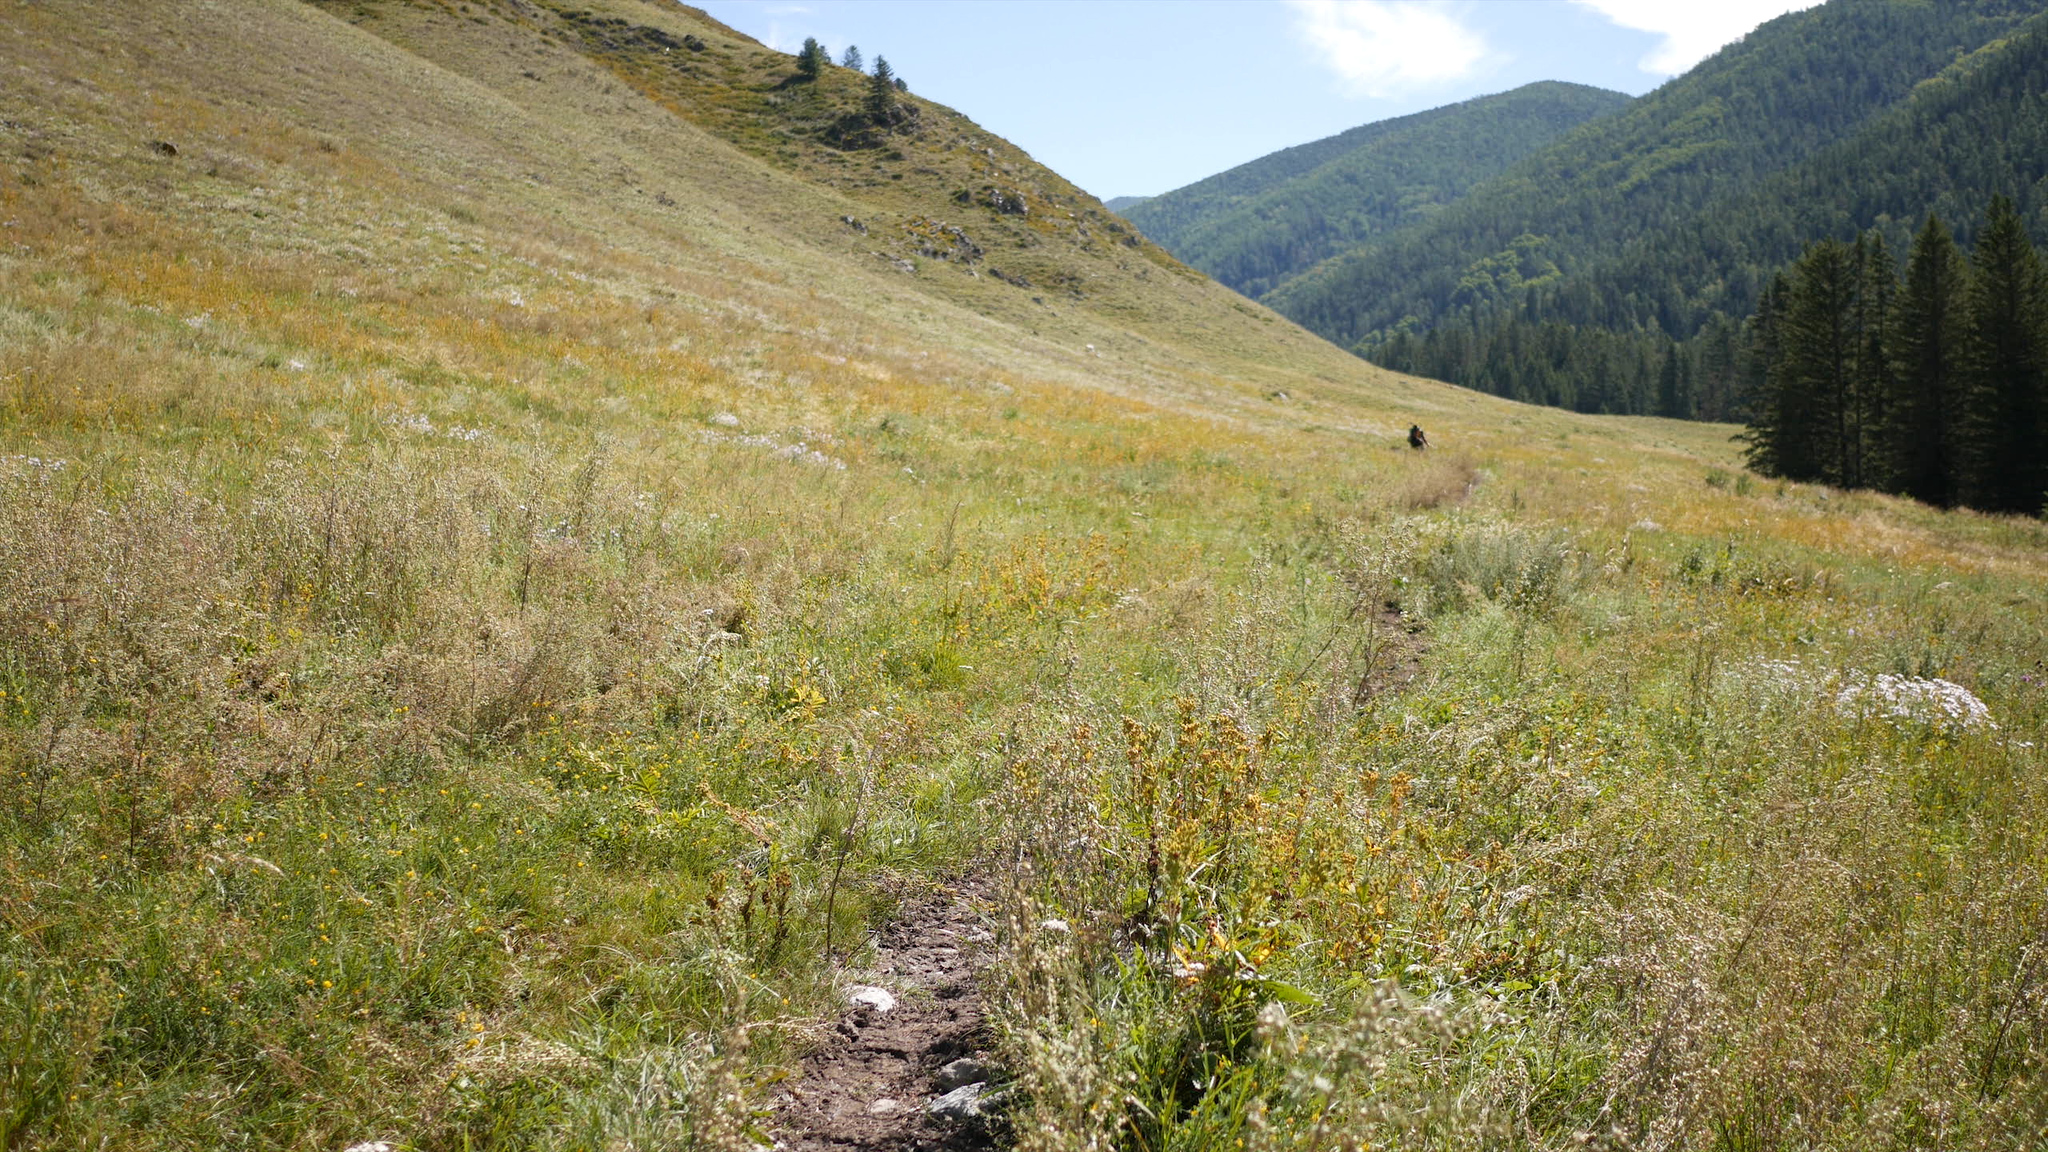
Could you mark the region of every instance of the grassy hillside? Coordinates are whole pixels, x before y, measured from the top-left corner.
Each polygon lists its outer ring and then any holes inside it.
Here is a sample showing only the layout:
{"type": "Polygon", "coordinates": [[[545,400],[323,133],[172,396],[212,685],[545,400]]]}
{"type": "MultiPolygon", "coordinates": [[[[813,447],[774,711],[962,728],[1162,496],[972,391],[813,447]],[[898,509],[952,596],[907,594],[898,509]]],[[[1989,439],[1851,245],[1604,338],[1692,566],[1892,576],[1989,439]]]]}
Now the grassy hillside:
{"type": "Polygon", "coordinates": [[[2048,528],[1747,476],[1723,426],[1575,417],[1379,371],[1112,230],[1102,208],[939,106],[878,142],[830,138],[857,80],[830,73],[802,119],[786,114],[785,60],[686,10],[639,4],[249,2],[0,8],[0,859],[0,1145],[16,1148],[750,1148],[782,1134],[782,1078],[831,1030],[848,980],[880,981],[867,933],[947,876],[981,876],[1001,898],[987,986],[1013,1102],[1003,1140],[1018,1147],[2026,1148],[2048,1122],[2043,637],[2048,528]],[[936,256],[938,225],[964,230],[983,254],[936,256]],[[1024,194],[1028,215],[975,199],[984,185],[1024,194]],[[1411,453],[1398,432],[1419,419],[1439,447],[1411,453]]]}
{"type": "Polygon", "coordinates": [[[1417,114],[1364,125],[1325,139],[1286,149],[1124,209],[1127,218],[1182,259],[1244,294],[1258,298],[1318,263],[1421,220],[1582,123],[1615,112],[1630,102],[1623,94],[1573,84],[1543,82],[1417,114]]]}
{"type": "MultiPolygon", "coordinates": [[[[1932,209],[1980,210],[1994,191],[2029,196],[2048,159],[2030,148],[2032,133],[2005,126],[2031,123],[2032,83],[1963,58],[1992,53],[2043,6],[2031,0],[1939,4],[1835,2],[1776,19],[1618,114],[1580,129],[1417,226],[1303,276],[1267,301],[1315,331],[1396,364],[1460,368],[1454,380],[1501,394],[1595,411],[1655,411],[1657,375],[1671,343],[1747,317],[1763,284],[1810,240],[1817,222],[1832,230],[1877,226],[1903,233],[1932,209]],[[1933,89],[1948,89],[1977,73],[1972,111],[1922,124],[1933,89]],[[1437,330],[1453,334],[1461,345],[1435,356],[1395,339],[1437,330]]],[[[1728,411],[1724,388],[1714,407],[1728,411]]]]}

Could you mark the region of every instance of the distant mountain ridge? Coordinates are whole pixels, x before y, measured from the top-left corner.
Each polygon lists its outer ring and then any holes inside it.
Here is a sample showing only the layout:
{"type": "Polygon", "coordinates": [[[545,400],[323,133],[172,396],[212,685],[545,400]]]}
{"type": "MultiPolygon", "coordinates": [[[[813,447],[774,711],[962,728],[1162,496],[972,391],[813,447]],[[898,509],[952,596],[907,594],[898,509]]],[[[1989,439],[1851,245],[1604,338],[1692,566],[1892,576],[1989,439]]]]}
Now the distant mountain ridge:
{"type": "Polygon", "coordinates": [[[1283,150],[1161,195],[1111,204],[1162,246],[1236,290],[1258,298],[1319,262],[1422,219],[1577,126],[1627,107],[1631,98],[1621,93],[1564,82],[1543,82],[1402,117],[1366,124],[1326,138],[1283,150]]]}
{"type": "Polygon", "coordinates": [[[1962,0],[1942,5],[1836,1],[1773,20],[1617,115],[1589,123],[1402,231],[1334,258],[1262,299],[1309,328],[1386,364],[1518,398],[1590,410],[1726,417],[1737,401],[1725,345],[1770,276],[1812,239],[1878,226],[1898,242],[1931,209],[1967,228],[1994,192],[2013,195],[2037,234],[2044,232],[2042,178],[2048,145],[2042,131],[2039,0],[1962,0]],[[1681,395],[1666,405],[1657,379],[1676,353],[1681,395]]]}

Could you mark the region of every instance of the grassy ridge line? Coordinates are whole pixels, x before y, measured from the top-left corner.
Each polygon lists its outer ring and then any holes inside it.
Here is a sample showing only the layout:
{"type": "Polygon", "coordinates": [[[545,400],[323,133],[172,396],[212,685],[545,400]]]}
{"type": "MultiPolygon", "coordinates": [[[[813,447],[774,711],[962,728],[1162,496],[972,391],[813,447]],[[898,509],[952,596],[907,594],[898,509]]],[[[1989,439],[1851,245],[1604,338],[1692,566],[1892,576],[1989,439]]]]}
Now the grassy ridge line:
{"type": "MultiPolygon", "coordinates": [[[[1811,1070],[1773,1081],[1839,1134],[1867,1115],[1949,1115],[1959,1145],[2021,1130],[2035,1017],[2003,1000],[2038,883],[2040,694],[2022,679],[2040,653],[2041,528],[1732,476],[1724,429],[1546,414],[1363,371],[1321,385],[1263,343],[1209,376],[1162,386],[1199,346],[1101,363],[773,238],[680,230],[668,215],[513,176],[472,202],[436,200],[446,155],[574,173],[582,142],[524,129],[485,150],[419,108],[466,107],[479,90],[291,8],[175,13],[47,8],[15,14],[21,158],[0,170],[0,397],[5,795],[0,1016],[10,1132],[31,1147],[334,1146],[377,1135],[425,1146],[741,1146],[755,1109],[833,999],[823,947],[827,878],[848,853],[835,938],[849,941],[903,889],[1004,842],[1062,865],[1034,895],[1081,928],[1082,959],[1150,902],[1162,966],[1069,965],[1056,940],[1012,939],[1015,1005],[1058,991],[1060,1011],[1016,1012],[1014,1066],[1035,1084],[1025,1138],[1056,1147],[1126,1121],[1123,1091],[1168,1121],[1155,1146],[1210,1147],[1303,1102],[1296,1081],[1341,1068],[1379,977],[1434,995],[1458,1037],[1491,998],[1521,998],[1488,1037],[1385,1080],[1382,1110],[1340,1111],[1353,1134],[1381,1140],[1399,1107],[1448,1094],[1562,1146],[1614,1095],[1657,1122],[1693,1126],[1794,1112],[1741,1097],[1758,1066],[1811,1070]],[[1818,699],[1759,707],[1713,671],[1791,652],[1849,667],[1941,671],[1981,691],[2002,724],[1999,741],[1847,727],[1818,699]],[[1704,980],[1718,1003],[1785,1005],[1822,986],[1853,1025],[1896,992],[1822,980],[1840,946],[1900,957],[1909,1030],[1745,1029],[1741,1014],[1684,1016],[1685,1060],[1663,1071],[1633,1058],[1704,980]],[[1164,957],[1223,972],[1210,918],[1272,977],[1319,997],[1179,1112],[1189,1070],[1232,1048],[1244,988],[1174,975],[1164,957]],[[271,108],[335,40],[417,87],[364,75],[353,99],[386,117],[337,149],[271,108]],[[1432,628],[1440,654],[1413,695],[1358,704],[1379,652],[1354,606],[1389,593],[1432,628]],[[1342,430],[1388,422],[1398,386],[1447,409],[1437,455],[1342,430]],[[1890,1057],[1915,1070],[1841,1104],[1831,1092],[1890,1057]],[[1148,810],[1181,880],[1147,890],[1148,810]],[[1773,923],[1731,968],[1726,924],[1773,923]],[[1768,901],[1782,861],[1809,862],[1790,903],[1768,901]],[[1121,716],[1163,736],[1129,757],[1121,716]],[[1320,860],[1315,888],[1290,884],[1296,860],[1320,860]],[[148,152],[151,137],[182,141],[176,165],[148,152]],[[1173,804],[1130,804],[1149,778],[1173,804]],[[1987,1065],[2001,1094],[1971,1102],[1987,1065]],[[1988,1048],[2002,1011],[2017,1040],[1988,1048]]],[[[765,167],[706,148],[766,196],[781,186],[765,167]]],[[[1422,1042],[1398,996],[1377,1011],[1403,1045],[1422,1042]]]]}

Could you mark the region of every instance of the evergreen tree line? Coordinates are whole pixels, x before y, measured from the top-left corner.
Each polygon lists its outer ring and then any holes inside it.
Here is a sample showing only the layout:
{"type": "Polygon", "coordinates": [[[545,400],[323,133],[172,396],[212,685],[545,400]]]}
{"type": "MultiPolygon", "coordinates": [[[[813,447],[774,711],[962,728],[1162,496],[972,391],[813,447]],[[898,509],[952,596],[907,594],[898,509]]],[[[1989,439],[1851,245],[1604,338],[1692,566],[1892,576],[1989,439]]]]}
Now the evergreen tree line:
{"type": "Polygon", "coordinates": [[[1539,307],[1532,305],[1511,311],[1465,315],[1419,335],[1404,328],[1381,346],[1360,350],[1374,362],[1396,370],[1449,381],[1516,400],[1592,413],[1661,415],[1675,418],[1725,421],[1742,417],[1741,324],[1722,315],[1708,317],[1697,336],[1681,342],[1653,328],[1614,329],[1542,318],[1539,307]]]}
{"type": "MultiPolygon", "coordinates": [[[[907,92],[907,83],[895,73],[885,58],[877,55],[863,102],[863,110],[869,121],[878,126],[892,125],[899,117],[898,93],[907,92]]],[[[807,80],[816,80],[831,62],[829,53],[816,38],[806,38],[796,57],[799,76],[807,80]]],[[[840,66],[857,72],[862,70],[864,62],[860,49],[850,44],[842,55],[840,66]]]]}
{"type": "Polygon", "coordinates": [[[1882,234],[1872,232],[1850,243],[1829,239],[1811,244],[1790,270],[1771,280],[1743,332],[1742,370],[1750,387],[1749,460],[1759,472],[1797,480],[1882,489],[1946,507],[1964,505],[1989,511],[2041,515],[2048,500],[2048,271],[2010,199],[1995,197],[1967,260],[1942,220],[1931,214],[1913,240],[1902,278],[1882,234]]]}

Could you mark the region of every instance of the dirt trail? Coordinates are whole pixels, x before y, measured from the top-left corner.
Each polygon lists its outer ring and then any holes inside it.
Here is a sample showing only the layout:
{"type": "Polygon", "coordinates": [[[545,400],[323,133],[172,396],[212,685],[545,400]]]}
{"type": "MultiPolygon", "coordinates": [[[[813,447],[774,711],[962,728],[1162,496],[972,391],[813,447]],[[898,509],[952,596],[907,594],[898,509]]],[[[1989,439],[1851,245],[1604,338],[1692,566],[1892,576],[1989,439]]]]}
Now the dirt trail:
{"type": "Polygon", "coordinates": [[[977,977],[987,961],[993,940],[983,924],[985,901],[980,888],[962,883],[909,907],[879,934],[876,961],[855,986],[880,988],[896,1001],[890,1009],[851,1005],[828,1040],[809,1056],[777,1106],[778,1147],[795,1152],[845,1152],[849,1150],[979,1152],[996,1147],[986,1119],[934,1116],[927,1107],[954,1085],[941,1071],[960,1059],[986,1059],[991,1038],[977,977]]]}
{"type": "Polygon", "coordinates": [[[1422,632],[1419,624],[1405,616],[1398,608],[1387,605],[1378,614],[1374,626],[1380,630],[1373,661],[1360,678],[1353,693],[1353,703],[1361,708],[1382,695],[1400,691],[1419,676],[1423,669],[1423,659],[1431,646],[1429,638],[1422,632]]]}

